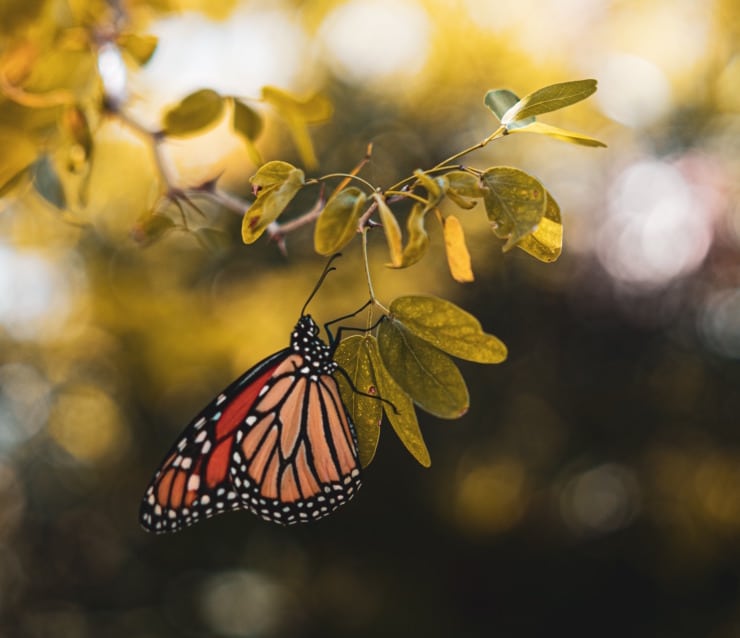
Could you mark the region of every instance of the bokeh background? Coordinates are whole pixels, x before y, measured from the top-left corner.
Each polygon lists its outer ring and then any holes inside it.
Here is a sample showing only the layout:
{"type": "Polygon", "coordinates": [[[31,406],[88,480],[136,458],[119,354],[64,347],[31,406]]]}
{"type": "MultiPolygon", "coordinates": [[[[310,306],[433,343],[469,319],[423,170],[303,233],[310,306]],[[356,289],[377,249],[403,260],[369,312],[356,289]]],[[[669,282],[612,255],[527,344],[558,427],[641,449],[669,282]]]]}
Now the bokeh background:
{"type": "MultiPolygon", "coordinates": [[[[148,536],[137,524],[138,501],[158,462],[188,419],[241,371],[282,346],[324,261],[313,253],[310,227],[289,235],[287,259],[266,239],[247,247],[240,242],[238,215],[202,203],[207,215],[145,247],[133,240],[131,229],[156,198],[155,167],[149,143],[109,118],[97,124],[89,201],[60,212],[23,183],[0,199],[0,635],[9,637],[392,636],[653,636],[730,638],[740,635],[740,61],[740,6],[732,0],[382,0],[245,2],[39,0],[2,3],[2,47],[46,24],[119,10],[137,31],[160,38],[150,63],[127,72],[127,113],[154,128],[166,107],[201,87],[250,98],[268,83],[301,95],[323,91],[335,105],[332,121],[312,130],[322,173],[351,170],[372,140],[376,151],[364,175],[384,187],[486,137],[498,124],[481,103],[488,88],[508,88],[521,95],[553,82],[593,77],[600,82],[595,97],[543,120],[600,138],[609,149],[580,148],[533,135],[510,136],[465,159],[473,166],[514,165],[540,178],[562,207],[565,241],[561,260],[547,266],[518,251],[503,255],[479,209],[463,217],[477,281],[458,285],[447,274],[440,235],[433,233],[430,255],[407,271],[387,271],[383,238],[370,238],[377,293],[385,301],[407,293],[439,293],[469,310],[510,348],[502,366],[461,365],[471,392],[471,410],[458,422],[419,417],[433,461],[430,470],[418,466],[387,427],[358,499],[331,518],[303,528],[278,529],[243,512],[216,518],[170,537],[148,536]]],[[[222,174],[222,185],[245,198],[254,164],[226,123],[203,136],[165,143],[179,184],[188,185],[222,174]]],[[[366,297],[356,242],[312,304],[311,313],[324,321],[356,308],[366,297]]],[[[257,145],[265,158],[301,162],[281,122],[265,111],[267,128],[257,145]]],[[[4,97],[0,128],[17,125],[4,97]]]]}

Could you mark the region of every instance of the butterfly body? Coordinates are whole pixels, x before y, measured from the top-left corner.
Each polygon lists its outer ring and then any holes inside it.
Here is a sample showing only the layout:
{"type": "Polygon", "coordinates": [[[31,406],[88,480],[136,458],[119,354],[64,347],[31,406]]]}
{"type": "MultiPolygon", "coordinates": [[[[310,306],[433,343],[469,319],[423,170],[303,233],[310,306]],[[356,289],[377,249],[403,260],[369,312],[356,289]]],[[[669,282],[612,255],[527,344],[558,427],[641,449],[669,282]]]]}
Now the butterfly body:
{"type": "Polygon", "coordinates": [[[341,400],[333,374],[338,366],[332,359],[333,349],[320,339],[318,326],[309,315],[303,314],[291,334],[291,345],[260,362],[231,384],[191,421],[166,457],[147,490],[141,508],[140,520],[145,529],[158,533],[173,532],[224,511],[246,509],[266,520],[284,525],[320,519],[351,499],[361,484],[355,429],[341,400]]]}

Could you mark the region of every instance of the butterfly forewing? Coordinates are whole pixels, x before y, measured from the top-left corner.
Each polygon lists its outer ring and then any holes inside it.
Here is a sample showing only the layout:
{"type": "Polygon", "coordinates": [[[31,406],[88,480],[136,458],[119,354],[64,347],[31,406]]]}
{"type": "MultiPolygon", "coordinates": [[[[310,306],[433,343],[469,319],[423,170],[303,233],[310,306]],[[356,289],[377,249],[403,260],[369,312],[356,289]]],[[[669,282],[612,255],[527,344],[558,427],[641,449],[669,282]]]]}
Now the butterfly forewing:
{"type": "Polygon", "coordinates": [[[243,508],[242,500],[234,489],[229,470],[237,431],[273,371],[290,352],[286,349],[273,355],[250,369],[215,398],[185,429],[164,460],[146,491],[140,513],[141,524],[148,530],[156,532],[176,531],[197,521],[227,510],[243,508]]]}
{"type": "Polygon", "coordinates": [[[141,521],[145,528],[158,532],[175,531],[198,520],[227,510],[245,508],[269,521],[286,524],[315,520],[328,514],[352,497],[361,484],[356,436],[332,374],[337,367],[331,358],[332,351],[318,336],[318,326],[305,314],[299,320],[292,335],[290,348],[276,353],[247,372],[222,393],[190,424],[166,458],[146,493],[141,512],[141,521]]]}

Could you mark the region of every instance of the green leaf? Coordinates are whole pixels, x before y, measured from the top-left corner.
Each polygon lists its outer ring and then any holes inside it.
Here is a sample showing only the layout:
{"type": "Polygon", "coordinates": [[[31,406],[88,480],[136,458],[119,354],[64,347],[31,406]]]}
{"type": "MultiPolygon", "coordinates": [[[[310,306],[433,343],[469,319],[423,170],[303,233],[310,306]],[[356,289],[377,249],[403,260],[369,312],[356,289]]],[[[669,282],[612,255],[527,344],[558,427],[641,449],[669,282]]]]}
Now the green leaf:
{"type": "Polygon", "coordinates": [[[260,190],[258,196],[246,212],[242,224],[242,238],[245,244],[250,244],[258,239],[270,223],[278,218],[304,183],[304,172],[286,162],[272,161],[262,166],[250,180],[253,185],[260,190]]]}
{"type": "Polygon", "coordinates": [[[261,117],[255,110],[236,98],[232,98],[233,102],[233,126],[235,131],[247,140],[255,140],[260,134],[263,128],[263,122],[261,117]]]}
{"type": "Polygon", "coordinates": [[[431,462],[430,456],[419,427],[413,402],[409,396],[394,380],[382,362],[377,342],[373,337],[372,346],[367,349],[378,387],[379,395],[383,400],[391,403],[393,407],[383,402],[383,408],[386,416],[394,431],[410,454],[424,467],[429,467],[431,462]]]}
{"type": "Polygon", "coordinates": [[[480,363],[500,363],[507,358],[507,347],[496,337],[483,331],[479,321],[472,315],[449,301],[431,296],[402,296],[394,300],[389,307],[394,318],[401,322],[408,331],[453,356],[480,363]]]}
{"type": "Polygon", "coordinates": [[[261,156],[254,143],[261,132],[263,127],[263,121],[259,114],[254,110],[236,98],[232,98],[233,107],[232,124],[234,130],[244,141],[247,152],[252,162],[259,165],[262,160],[261,156]]]}
{"type": "MultiPolygon", "coordinates": [[[[489,90],[484,99],[485,104],[494,114],[501,121],[509,109],[515,105],[519,100],[518,96],[507,89],[489,90]]],[[[510,129],[526,124],[534,122],[536,118],[527,118],[522,122],[512,123],[506,127],[510,129]]]]}
{"type": "Polygon", "coordinates": [[[363,212],[367,198],[366,194],[358,188],[350,187],[340,191],[330,198],[315,224],[314,241],[315,250],[322,255],[331,255],[339,250],[352,240],[356,233],[358,222],[363,212]]]}
{"type": "Polygon", "coordinates": [[[408,240],[401,257],[401,264],[397,267],[404,268],[416,263],[422,258],[428,249],[429,239],[425,229],[425,217],[427,210],[421,203],[415,203],[407,219],[407,228],[409,235],[408,240]]]}
{"type": "Polygon", "coordinates": [[[390,209],[382,195],[376,192],[373,195],[377,205],[380,219],[387,242],[391,260],[390,266],[395,267],[400,267],[402,263],[402,236],[399,224],[395,216],[390,209]]]}
{"type": "Polygon", "coordinates": [[[158,43],[157,37],[152,35],[142,35],[131,33],[123,33],[117,39],[118,45],[130,55],[137,64],[142,65],[146,64],[154,53],[158,43]]]}
{"type": "Polygon", "coordinates": [[[521,132],[541,134],[552,137],[559,140],[575,144],[592,147],[606,147],[606,144],[594,138],[579,133],[573,132],[557,127],[533,120],[532,123],[511,128],[510,133],[517,133],[521,132]]]}
{"type": "Polygon", "coordinates": [[[543,262],[549,263],[557,260],[561,253],[562,245],[563,231],[559,207],[550,193],[546,191],[547,200],[545,214],[534,232],[519,241],[516,246],[543,262]]]}
{"type": "Polygon", "coordinates": [[[304,176],[302,171],[291,164],[283,161],[276,160],[264,163],[250,179],[250,183],[257,189],[264,189],[275,186],[279,186],[294,179],[299,176],[302,185],[304,176]]]}
{"type": "Polygon", "coordinates": [[[262,88],[262,99],[271,104],[284,120],[289,130],[303,162],[308,168],[313,169],[319,164],[315,152],[308,130],[308,124],[322,122],[330,118],[333,112],[333,108],[330,102],[324,97],[320,95],[314,95],[303,101],[298,99],[286,92],[271,86],[267,86],[262,88]]]}
{"type": "Polygon", "coordinates": [[[586,99],[596,91],[597,81],[593,79],[583,80],[561,83],[548,86],[529,94],[508,109],[501,118],[502,124],[507,125],[512,122],[524,120],[530,117],[557,110],[586,99]]]}
{"type": "Polygon", "coordinates": [[[503,250],[508,251],[520,240],[534,231],[545,213],[546,201],[545,189],[537,179],[518,169],[510,167],[494,167],[486,170],[481,176],[481,182],[487,190],[484,197],[485,207],[494,232],[498,238],[508,238],[503,250]]]}
{"type": "Polygon", "coordinates": [[[476,198],[483,197],[484,191],[481,187],[478,178],[473,174],[463,171],[452,171],[444,175],[448,183],[447,196],[458,206],[464,209],[470,209],[474,207],[476,203],[467,198],[476,198]]]}
{"type": "MultiPolygon", "coordinates": [[[[338,383],[342,400],[354,424],[357,435],[360,463],[363,468],[370,464],[375,454],[379,438],[384,403],[377,398],[368,397],[354,391],[343,374],[335,372],[335,378],[338,383]]],[[[341,341],[334,355],[334,361],[347,373],[355,389],[366,394],[377,395],[379,391],[371,351],[375,351],[377,358],[377,341],[370,335],[353,335],[341,341]]]]}
{"type": "Polygon", "coordinates": [[[185,136],[199,132],[216,122],[221,117],[224,107],[224,98],[211,89],[202,89],[185,97],[179,104],[167,111],[164,117],[164,133],[169,136],[185,136]]]}
{"type": "Polygon", "coordinates": [[[414,174],[418,181],[427,191],[429,196],[426,207],[427,211],[438,205],[444,196],[448,187],[448,183],[445,176],[440,176],[433,178],[419,169],[415,169],[414,174]]]}
{"type": "Polygon", "coordinates": [[[396,382],[423,410],[442,418],[457,418],[465,413],[469,406],[469,397],[465,383],[457,367],[448,356],[425,340],[416,336],[406,329],[400,322],[391,318],[380,324],[378,331],[379,352],[385,367],[396,382]]]}
{"type": "Polygon", "coordinates": [[[34,164],[32,168],[32,178],[35,189],[45,200],[60,210],[66,208],[66,198],[63,186],[54,164],[49,155],[42,155],[34,164]]]}

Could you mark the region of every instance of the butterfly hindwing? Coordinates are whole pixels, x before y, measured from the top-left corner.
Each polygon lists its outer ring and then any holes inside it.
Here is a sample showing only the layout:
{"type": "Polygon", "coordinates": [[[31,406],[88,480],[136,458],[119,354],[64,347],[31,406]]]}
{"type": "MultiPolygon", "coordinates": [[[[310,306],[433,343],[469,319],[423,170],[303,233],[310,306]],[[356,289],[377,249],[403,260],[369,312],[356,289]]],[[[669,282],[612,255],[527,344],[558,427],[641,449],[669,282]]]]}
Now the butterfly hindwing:
{"type": "Polygon", "coordinates": [[[243,432],[237,435],[238,445],[234,453],[235,463],[232,467],[233,481],[251,511],[267,520],[281,524],[290,524],[315,520],[327,515],[352,497],[360,485],[359,466],[356,438],[352,424],[341,400],[336,382],[327,369],[313,366],[298,354],[291,354],[280,364],[247,418],[243,432]]]}

